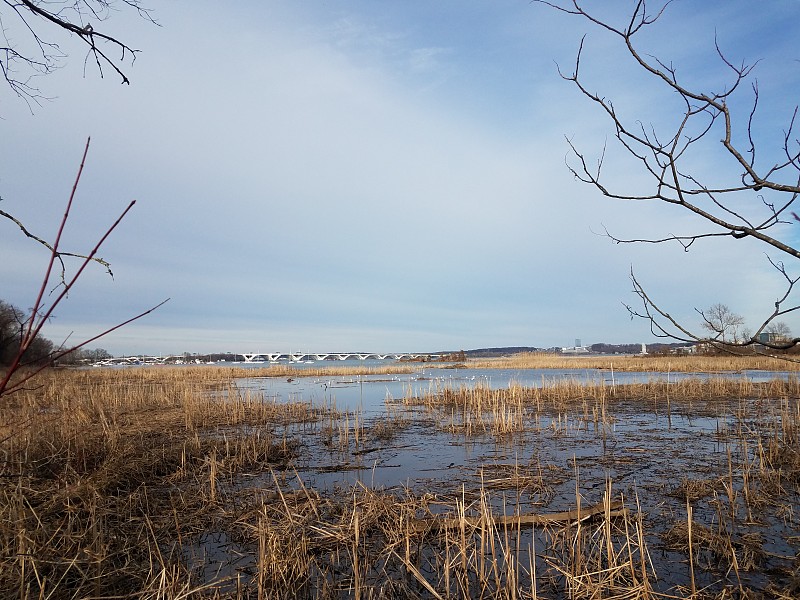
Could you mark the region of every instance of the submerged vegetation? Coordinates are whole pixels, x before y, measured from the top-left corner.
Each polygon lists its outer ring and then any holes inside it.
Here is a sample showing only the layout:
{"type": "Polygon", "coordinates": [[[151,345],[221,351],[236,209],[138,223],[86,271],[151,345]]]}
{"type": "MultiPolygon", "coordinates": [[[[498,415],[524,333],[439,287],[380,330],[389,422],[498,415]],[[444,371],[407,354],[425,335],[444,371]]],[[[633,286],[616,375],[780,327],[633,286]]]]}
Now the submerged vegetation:
{"type": "MultiPolygon", "coordinates": [[[[188,367],[48,371],[27,388],[4,398],[0,411],[0,596],[11,598],[409,598],[797,598],[800,594],[800,381],[793,375],[758,384],[746,378],[688,378],[622,385],[560,381],[539,388],[432,385],[426,393],[386,399],[386,410],[377,418],[337,409],[335,403],[270,397],[236,384],[244,369],[188,367]],[[377,471],[392,472],[412,445],[426,457],[416,477],[395,485],[374,484],[377,471]],[[435,454],[458,448],[463,457],[438,470],[435,454]]],[[[247,377],[299,374],[247,369],[247,377]]],[[[680,357],[671,359],[672,371],[680,370],[680,357]]]]}

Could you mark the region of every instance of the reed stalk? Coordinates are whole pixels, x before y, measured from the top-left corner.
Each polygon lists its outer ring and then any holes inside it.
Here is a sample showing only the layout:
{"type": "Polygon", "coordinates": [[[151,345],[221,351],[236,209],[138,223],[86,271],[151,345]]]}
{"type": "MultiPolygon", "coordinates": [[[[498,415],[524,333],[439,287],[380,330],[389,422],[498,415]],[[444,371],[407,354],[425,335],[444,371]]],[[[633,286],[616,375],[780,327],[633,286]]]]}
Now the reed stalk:
{"type": "Polygon", "coordinates": [[[694,557],[692,532],[693,518],[693,508],[687,496],[686,508],[687,510],[687,524],[688,542],[689,564],[689,570],[691,586],[691,593],[693,598],[697,593],[694,566],[694,557]]]}

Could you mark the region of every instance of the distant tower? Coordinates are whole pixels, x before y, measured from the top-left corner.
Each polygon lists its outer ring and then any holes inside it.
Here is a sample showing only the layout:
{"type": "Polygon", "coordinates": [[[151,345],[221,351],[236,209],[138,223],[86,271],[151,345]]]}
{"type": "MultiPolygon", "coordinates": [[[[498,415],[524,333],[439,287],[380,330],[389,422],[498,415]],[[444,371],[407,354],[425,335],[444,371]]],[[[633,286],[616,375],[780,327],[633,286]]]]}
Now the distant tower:
{"type": "Polygon", "coordinates": [[[646,355],[647,353],[646,344],[642,343],[641,346],[641,353],[642,355],[646,355]]]}
{"type": "Polygon", "coordinates": [[[581,341],[583,341],[579,338],[576,338],[575,341],[575,347],[577,348],[582,346],[581,341]]]}

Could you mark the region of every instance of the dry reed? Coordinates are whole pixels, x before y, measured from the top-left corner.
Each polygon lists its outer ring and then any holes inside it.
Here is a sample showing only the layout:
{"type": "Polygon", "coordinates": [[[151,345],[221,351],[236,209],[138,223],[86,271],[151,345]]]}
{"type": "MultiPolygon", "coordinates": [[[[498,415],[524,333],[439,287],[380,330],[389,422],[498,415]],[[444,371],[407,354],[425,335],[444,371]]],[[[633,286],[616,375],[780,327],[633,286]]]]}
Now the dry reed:
{"type": "Polygon", "coordinates": [[[660,355],[638,356],[612,355],[579,355],[573,356],[544,353],[521,353],[504,357],[469,360],[467,366],[474,368],[549,369],[592,369],[646,372],[688,372],[705,373],[738,372],[746,370],[785,371],[797,371],[800,367],[800,363],[777,360],[766,356],[752,355],[739,356],[733,355],[660,355]]]}
{"type": "Polygon", "coordinates": [[[243,396],[218,374],[188,371],[147,369],[51,372],[36,379],[36,386],[5,398],[0,414],[0,596],[22,598],[99,597],[131,593],[155,597],[186,593],[195,587],[180,556],[180,539],[208,520],[203,514],[215,511],[224,498],[226,478],[249,469],[290,462],[296,452],[293,442],[278,435],[276,424],[317,419],[316,410],[307,405],[282,405],[249,395],[243,396]]]}
{"type": "MultiPolygon", "coordinates": [[[[35,387],[9,397],[0,408],[0,596],[11,598],[345,598],[658,598],[691,596],[693,590],[660,592],[647,545],[660,536],[644,527],[654,519],[613,489],[610,476],[591,499],[582,496],[575,467],[575,505],[550,511],[554,487],[566,481],[563,468],[537,462],[487,465],[460,480],[460,494],[420,493],[410,489],[376,490],[358,484],[323,493],[306,485],[295,469],[304,434],[329,437],[331,448],[349,458],[378,450],[409,422],[409,414],[396,409],[378,424],[367,424],[360,413],[341,414],[300,402],[281,403],[236,388],[230,377],[237,372],[199,367],[50,372],[35,387]],[[206,541],[212,533],[222,540],[216,547],[206,541]],[[523,496],[534,511],[522,512],[523,496]]],[[[800,413],[798,380],[758,384],[745,380],[691,380],[608,386],[563,382],[539,388],[434,389],[421,398],[404,398],[403,403],[420,403],[439,413],[441,426],[456,433],[510,438],[532,430],[555,439],[574,429],[593,429],[603,438],[620,408],[632,403],[660,410],[699,412],[724,404],[731,417],[716,435],[728,448],[724,474],[680,481],[669,491],[692,508],[693,517],[677,519],[661,536],[666,552],[688,555],[699,577],[736,575],[736,598],[749,597],[745,578],[772,558],[757,535],[758,519],[770,507],[789,528],[796,526],[796,499],[800,493],[800,413]]],[[[787,572],[768,589],[772,598],[794,597],[800,569],[786,560],[787,572]]],[[[696,598],[709,591],[697,585],[696,598]]]]}

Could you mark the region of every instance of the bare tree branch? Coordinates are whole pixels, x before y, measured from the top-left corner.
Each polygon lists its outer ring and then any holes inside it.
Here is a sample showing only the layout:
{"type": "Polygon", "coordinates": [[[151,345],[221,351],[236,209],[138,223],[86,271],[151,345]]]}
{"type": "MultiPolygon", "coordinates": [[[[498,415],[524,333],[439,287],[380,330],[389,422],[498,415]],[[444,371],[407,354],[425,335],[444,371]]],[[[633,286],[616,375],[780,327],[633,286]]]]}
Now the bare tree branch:
{"type": "MultiPolygon", "coordinates": [[[[135,204],[135,200],[130,202],[120,215],[98,240],[90,252],[84,256],[74,274],[67,278],[62,274],[62,284],[59,292],[48,306],[43,305],[44,296],[49,284],[55,263],[60,260],[62,255],[59,249],[62,235],[69,218],[88,152],[90,140],[87,140],[79,168],[54,241],[50,247],[50,259],[42,279],[40,287],[29,316],[22,326],[18,351],[12,360],[5,374],[0,381],[0,397],[21,389],[22,385],[36,375],[43,367],[23,375],[14,381],[12,380],[22,367],[24,354],[40,336],[44,326],[80,278],[87,266],[93,262],[102,245],[116,228],[135,204]]],[[[67,349],[61,348],[50,355],[53,360],[76,350],[123,326],[148,314],[165,303],[165,300],[155,306],[103,332],[67,349]]]]}
{"type": "Polygon", "coordinates": [[[45,98],[39,89],[33,85],[33,78],[51,73],[59,67],[66,54],[55,40],[58,32],[76,37],[87,46],[85,64],[92,60],[103,78],[105,69],[109,68],[127,85],[130,81],[122,65],[127,61],[133,63],[139,51],[106,30],[104,25],[110,14],[120,4],[137,12],[140,17],[156,25],[150,9],[145,8],[139,0],[122,0],[118,2],[111,0],[1,0],[0,5],[0,72],[10,89],[31,106],[31,102],[38,104],[45,98]],[[112,51],[119,54],[118,58],[111,56],[112,51]],[[22,32],[27,35],[16,35],[22,32]]]}
{"type": "MultiPolygon", "coordinates": [[[[57,251],[45,240],[30,232],[24,225],[24,224],[12,215],[0,209],[0,216],[7,218],[17,225],[24,235],[29,238],[34,240],[44,246],[50,253],[55,253],[55,257],[61,263],[62,283],[65,277],[66,269],[63,258],[67,257],[78,258],[89,258],[83,255],[65,251],[57,251]]],[[[111,270],[109,262],[100,257],[92,257],[91,259],[104,267],[109,275],[113,278],[113,273],[111,270]]]]}
{"type": "MultiPolygon", "coordinates": [[[[680,108],[670,113],[670,108],[656,109],[673,120],[671,126],[647,124],[639,118],[630,119],[620,113],[611,99],[590,89],[582,74],[587,53],[587,36],[581,37],[571,74],[558,69],[558,74],[605,114],[614,130],[614,138],[621,149],[641,167],[640,172],[650,178],[650,191],[634,192],[606,179],[604,171],[608,148],[604,145],[595,166],[569,137],[567,167],[576,179],[595,188],[606,198],[636,202],[661,202],[695,215],[700,231],[657,236],[622,237],[603,230],[614,243],[679,243],[686,252],[701,240],[753,238],[770,249],[798,260],[800,251],[794,242],[796,235],[779,227],[800,220],[792,210],[800,194],[800,143],[793,133],[798,110],[794,108],[783,136],[783,147],[757,153],[756,131],[760,94],[754,71],[759,62],[735,64],[721,48],[715,34],[714,46],[723,73],[729,73],[728,81],[719,91],[697,89],[684,83],[672,62],[640,52],[637,36],[662,19],[672,0],[651,11],[645,0],[635,2],[629,18],[616,25],[600,17],[578,0],[533,0],[556,10],[582,19],[619,39],[634,65],[680,102],[680,108]],[[709,184],[712,178],[698,170],[694,156],[706,156],[712,136],[718,135],[718,161],[740,174],[733,182],[709,184]],[[734,95],[738,98],[748,82],[751,95],[749,110],[743,115],[734,112],[734,95]],[[770,156],[784,155],[777,162],[763,164],[755,160],[763,154],[770,156]]],[[[695,334],[655,304],[631,271],[633,290],[644,307],[626,306],[631,316],[648,320],[653,335],[687,341],[783,350],[800,343],[800,338],[765,342],[762,335],[775,320],[798,309],[789,299],[799,278],[791,276],[783,262],[767,257],[785,283],[785,292],[762,319],[755,334],[732,342],[716,329],[711,337],[695,334]]],[[[698,311],[706,329],[716,322],[706,311],[698,311]]]]}

